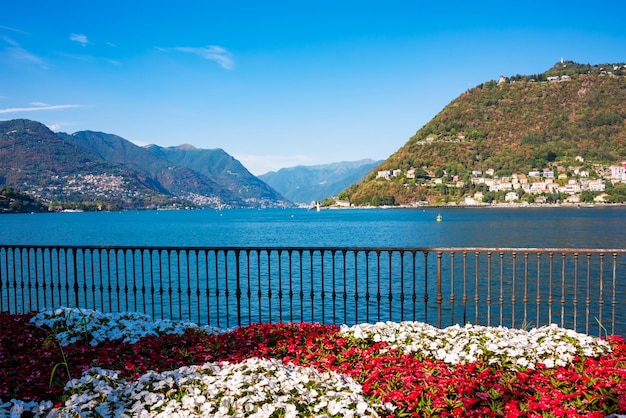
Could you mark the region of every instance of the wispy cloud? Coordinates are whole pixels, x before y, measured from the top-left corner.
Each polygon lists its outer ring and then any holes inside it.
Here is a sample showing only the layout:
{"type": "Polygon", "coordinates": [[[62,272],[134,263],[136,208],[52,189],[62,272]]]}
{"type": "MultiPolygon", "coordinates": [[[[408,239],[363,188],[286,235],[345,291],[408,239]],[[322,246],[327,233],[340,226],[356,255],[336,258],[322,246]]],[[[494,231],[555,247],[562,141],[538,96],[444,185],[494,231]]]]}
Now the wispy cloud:
{"type": "Polygon", "coordinates": [[[76,42],[80,44],[84,47],[89,43],[87,36],[83,34],[71,34],[69,38],[72,41],[76,42]]]}
{"type": "Polygon", "coordinates": [[[44,103],[32,103],[33,107],[13,108],[0,109],[0,114],[15,113],[20,113],[38,111],[56,110],[63,109],[85,107],[82,105],[74,104],[52,105],[48,105],[44,103]]]}
{"type": "Polygon", "coordinates": [[[18,43],[9,37],[3,36],[2,39],[9,45],[6,50],[8,57],[14,62],[22,63],[35,64],[40,66],[45,69],[47,69],[47,65],[44,60],[26,50],[18,43]]]}
{"type": "Polygon", "coordinates": [[[26,32],[18,29],[2,25],[0,25],[0,29],[5,30],[22,34],[27,35],[29,35],[30,34],[26,32]]]}
{"type": "Polygon", "coordinates": [[[229,70],[233,68],[234,64],[231,53],[226,49],[219,46],[209,45],[205,47],[185,47],[163,48],[156,48],[162,51],[174,50],[181,52],[194,54],[208,60],[216,62],[223,68],[229,70]]]}

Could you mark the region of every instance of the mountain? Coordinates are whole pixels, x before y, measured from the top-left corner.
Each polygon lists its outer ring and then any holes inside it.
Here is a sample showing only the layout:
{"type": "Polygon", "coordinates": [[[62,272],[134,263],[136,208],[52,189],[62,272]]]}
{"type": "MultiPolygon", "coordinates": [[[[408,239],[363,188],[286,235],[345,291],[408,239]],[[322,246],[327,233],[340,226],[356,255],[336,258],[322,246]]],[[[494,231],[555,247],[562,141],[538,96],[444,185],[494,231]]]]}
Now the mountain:
{"type": "MultiPolygon", "coordinates": [[[[489,185],[496,179],[509,178],[509,184],[519,184],[532,173],[551,173],[555,183],[573,181],[585,188],[585,175],[602,180],[610,178],[608,167],[626,160],[626,64],[587,65],[566,61],[557,63],[546,72],[533,75],[504,77],[486,82],[464,92],[418,131],[397,151],[370,173],[362,183],[352,185],[341,195],[355,205],[437,203],[461,202],[464,198],[479,192],[497,199],[505,199],[505,193],[498,194],[477,174],[489,172],[489,185]]],[[[606,188],[613,188],[613,182],[607,182],[606,188]]],[[[558,192],[555,187],[550,189],[553,195],[558,192]]]]}
{"type": "Polygon", "coordinates": [[[382,162],[368,159],[352,162],[341,162],[323,165],[307,166],[299,166],[281,169],[276,172],[269,172],[258,177],[271,186],[292,202],[309,204],[314,201],[320,201],[326,197],[335,196],[351,184],[359,181],[376,166],[382,162]]]}
{"type": "MultiPolygon", "coordinates": [[[[247,178],[237,190],[231,175],[216,174],[211,176],[175,163],[157,155],[148,148],[140,147],[118,136],[101,132],[83,131],[70,134],[52,132],[41,123],[27,120],[0,121],[0,186],[5,185],[49,203],[55,203],[61,206],[91,209],[147,208],[165,206],[222,207],[282,207],[294,205],[275,193],[267,193],[268,186],[259,181],[255,183],[247,178]]],[[[227,159],[228,155],[222,151],[221,158],[227,159]]]]}
{"type": "Polygon", "coordinates": [[[177,165],[191,170],[213,180],[235,197],[246,204],[260,207],[281,205],[290,206],[288,201],[269,185],[253,175],[236,159],[221,149],[199,149],[189,145],[163,148],[156,145],[150,145],[145,148],[154,155],[177,165]]]}
{"type": "Polygon", "coordinates": [[[155,190],[134,172],[118,164],[107,161],[96,154],[64,136],[55,134],[41,123],[27,120],[0,121],[0,184],[12,187],[17,191],[25,193],[46,202],[62,202],[69,203],[90,202],[101,207],[109,208],[132,207],[144,207],[161,204],[169,201],[170,197],[163,193],[155,190]]]}

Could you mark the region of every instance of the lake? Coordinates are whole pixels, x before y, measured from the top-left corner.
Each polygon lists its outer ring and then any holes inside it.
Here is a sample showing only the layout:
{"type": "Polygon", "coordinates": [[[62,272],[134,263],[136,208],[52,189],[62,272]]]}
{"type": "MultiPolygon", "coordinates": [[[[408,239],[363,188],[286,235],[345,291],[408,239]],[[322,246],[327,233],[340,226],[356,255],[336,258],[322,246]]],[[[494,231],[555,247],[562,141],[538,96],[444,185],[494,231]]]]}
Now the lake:
{"type": "Polygon", "coordinates": [[[550,251],[488,252],[453,250],[470,247],[626,249],[626,207],[604,206],[596,207],[365,209],[314,210],[300,209],[157,211],[0,215],[0,308],[17,312],[35,310],[42,306],[81,306],[106,311],[138,310],[159,318],[184,319],[220,326],[251,322],[296,321],[351,323],[409,319],[435,323],[442,317],[444,325],[469,322],[513,326],[557,322],[583,330],[601,332],[596,321],[626,335],[626,315],[617,302],[626,299],[625,255],[550,251]],[[392,248],[388,251],[356,250],[363,247],[392,248]],[[278,251],[276,248],[314,248],[310,250],[278,251]],[[435,247],[452,249],[435,254],[428,249],[435,247]],[[191,249],[168,250],[157,247],[196,247],[191,249]],[[62,249],[67,245],[100,249],[62,249]],[[231,247],[260,247],[252,252],[231,247]],[[348,246],[353,251],[334,251],[348,246]],[[12,245],[29,245],[23,250],[12,245]]]}
{"type": "Polygon", "coordinates": [[[618,206],[602,207],[474,208],[374,209],[309,210],[305,209],[252,209],[171,211],[138,211],[95,213],[55,213],[6,215],[0,216],[0,244],[51,245],[204,246],[273,246],[308,247],[313,246],[336,247],[511,247],[626,248],[626,207],[618,206]],[[443,222],[435,222],[438,214],[442,216],[443,222]]]}

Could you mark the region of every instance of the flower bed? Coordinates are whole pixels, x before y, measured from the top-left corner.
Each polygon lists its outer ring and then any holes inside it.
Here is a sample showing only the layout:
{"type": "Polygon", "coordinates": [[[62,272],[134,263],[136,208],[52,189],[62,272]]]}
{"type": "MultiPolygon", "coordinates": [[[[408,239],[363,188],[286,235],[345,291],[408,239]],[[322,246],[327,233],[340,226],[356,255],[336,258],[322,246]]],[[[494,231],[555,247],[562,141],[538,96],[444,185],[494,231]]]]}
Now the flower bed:
{"type": "Polygon", "coordinates": [[[136,313],[104,314],[93,311],[64,308],[31,315],[0,314],[0,416],[20,416],[24,410],[39,416],[69,416],[75,412],[82,416],[196,416],[369,416],[581,416],[602,417],[626,412],[626,344],[621,337],[595,338],[553,326],[524,331],[499,327],[459,326],[440,329],[418,322],[362,324],[351,327],[317,324],[257,324],[225,331],[183,322],[157,321],[136,313]]]}

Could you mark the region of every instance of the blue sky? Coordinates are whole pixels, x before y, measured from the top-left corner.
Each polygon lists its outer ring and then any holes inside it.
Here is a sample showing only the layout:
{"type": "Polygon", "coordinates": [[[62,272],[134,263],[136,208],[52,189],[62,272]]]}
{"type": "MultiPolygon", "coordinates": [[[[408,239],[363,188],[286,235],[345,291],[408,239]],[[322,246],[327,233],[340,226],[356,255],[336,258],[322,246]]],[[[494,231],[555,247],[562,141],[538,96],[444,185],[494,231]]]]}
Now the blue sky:
{"type": "Polygon", "coordinates": [[[0,120],[26,118],[42,122],[54,130],[71,133],[85,129],[115,134],[137,143],[167,146],[190,144],[204,149],[223,148],[256,175],[286,167],[365,159],[385,159],[403,145],[418,130],[464,90],[503,75],[543,73],[562,58],[588,64],[626,62],[626,3],[451,1],[446,2],[388,1],[178,1],[110,0],[106,2],[8,0],[0,15],[0,120]]]}

